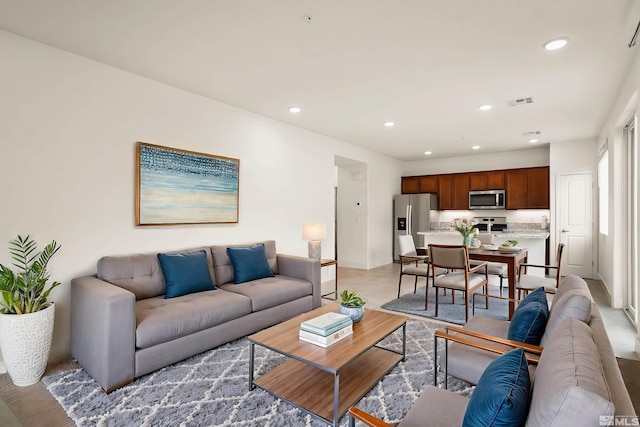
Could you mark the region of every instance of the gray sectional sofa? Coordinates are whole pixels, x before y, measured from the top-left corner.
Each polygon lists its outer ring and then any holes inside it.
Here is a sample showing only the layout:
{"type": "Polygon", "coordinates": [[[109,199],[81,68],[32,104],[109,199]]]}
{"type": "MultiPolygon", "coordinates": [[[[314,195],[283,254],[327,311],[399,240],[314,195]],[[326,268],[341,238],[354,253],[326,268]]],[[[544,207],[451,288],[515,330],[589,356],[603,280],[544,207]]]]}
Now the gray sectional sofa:
{"type": "Polygon", "coordinates": [[[71,283],[71,354],[102,387],[107,393],[145,374],[285,320],[299,314],[321,306],[320,260],[277,254],[275,241],[264,241],[266,254],[273,277],[267,277],[238,284],[234,283],[234,269],[226,248],[246,247],[251,245],[223,245],[186,249],[167,253],[182,254],[204,251],[210,276],[216,289],[191,293],[173,298],[165,298],[165,278],[156,253],[105,257],[98,260],[97,275],[74,278],[71,283]]]}

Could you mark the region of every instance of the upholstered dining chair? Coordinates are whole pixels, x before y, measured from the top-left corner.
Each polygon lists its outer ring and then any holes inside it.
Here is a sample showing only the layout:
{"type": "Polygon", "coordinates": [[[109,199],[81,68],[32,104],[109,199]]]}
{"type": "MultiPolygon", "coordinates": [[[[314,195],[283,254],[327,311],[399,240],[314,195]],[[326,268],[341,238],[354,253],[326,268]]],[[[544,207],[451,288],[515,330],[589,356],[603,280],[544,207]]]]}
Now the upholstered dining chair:
{"type": "Polygon", "coordinates": [[[519,263],[518,280],[516,286],[518,293],[517,298],[522,299],[522,292],[527,295],[529,291],[532,291],[540,287],[544,288],[546,293],[555,294],[559,282],[561,277],[561,262],[565,244],[563,243],[559,243],[557,248],[555,265],[542,265],[526,263],[519,263]],[[556,271],[555,277],[537,276],[526,274],[527,268],[537,268],[552,269],[556,271]],[[525,270],[525,274],[523,274],[523,270],[525,270]]]}
{"type": "MultiPolygon", "coordinates": [[[[505,263],[493,262],[487,262],[488,274],[498,276],[500,280],[500,296],[503,297],[503,279],[507,278],[508,268],[505,263]]],[[[491,233],[478,233],[477,237],[481,244],[485,245],[490,245],[494,244],[495,236],[491,233]]],[[[482,263],[482,261],[476,260],[470,260],[471,267],[473,267],[482,263]]]]}
{"type": "MultiPolygon", "coordinates": [[[[458,290],[464,292],[465,302],[465,322],[468,321],[469,303],[469,298],[472,293],[479,288],[483,288],[485,294],[487,293],[488,275],[487,263],[483,262],[472,268],[469,261],[468,248],[462,245],[443,245],[429,244],[430,261],[433,268],[440,268],[449,270],[449,273],[443,276],[432,276],[433,284],[436,291],[436,301],[435,316],[438,317],[439,301],[439,288],[452,289],[452,303],[455,303],[455,291],[458,290]]],[[[487,309],[489,302],[485,297],[487,309]]]]}
{"type": "Polygon", "coordinates": [[[429,255],[417,255],[415,244],[412,235],[399,235],[396,240],[398,249],[400,265],[400,270],[398,286],[398,299],[400,296],[403,275],[414,276],[414,292],[416,294],[418,278],[421,277],[425,277],[427,292],[428,294],[428,281],[430,269],[429,259],[429,255]]]}

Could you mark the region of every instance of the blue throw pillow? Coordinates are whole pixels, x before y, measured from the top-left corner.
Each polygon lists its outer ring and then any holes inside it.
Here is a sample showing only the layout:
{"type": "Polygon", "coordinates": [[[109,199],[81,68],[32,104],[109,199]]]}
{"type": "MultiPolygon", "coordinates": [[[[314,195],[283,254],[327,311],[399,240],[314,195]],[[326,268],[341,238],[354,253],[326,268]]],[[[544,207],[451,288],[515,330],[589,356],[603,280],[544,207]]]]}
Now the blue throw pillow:
{"type": "Polygon", "coordinates": [[[529,293],[519,304],[519,306],[525,305],[532,302],[538,302],[543,305],[543,308],[546,308],[546,316],[549,317],[549,308],[546,293],[542,287],[529,293]]]}
{"type": "Polygon", "coordinates": [[[509,325],[508,334],[507,339],[529,344],[539,345],[545,330],[548,318],[548,307],[546,303],[541,304],[539,301],[531,301],[524,304],[520,304],[515,311],[509,325]]]}
{"type": "Polygon", "coordinates": [[[227,248],[227,253],[233,266],[234,272],[234,282],[237,284],[267,277],[275,277],[269,265],[264,244],[261,243],[253,246],[237,248],[227,248]]]}
{"type": "Polygon", "coordinates": [[[527,362],[522,349],[515,349],[499,357],[490,363],[480,378],[467,406],[462,427],[493,426],[519,426],[523,424],[527,414],[530,398],[530,380],[527,362]]]}
{"type": "Polygon", "coordinates": [[[157,256],[161,266],[164,275],[166,287],[165,292],[165,298],[172,298],[191,293],[208,290],[216,289],[211,279],[207,263],[205,250],[196,252],[183,254],[170,254],[158,253],[157,256]]]}

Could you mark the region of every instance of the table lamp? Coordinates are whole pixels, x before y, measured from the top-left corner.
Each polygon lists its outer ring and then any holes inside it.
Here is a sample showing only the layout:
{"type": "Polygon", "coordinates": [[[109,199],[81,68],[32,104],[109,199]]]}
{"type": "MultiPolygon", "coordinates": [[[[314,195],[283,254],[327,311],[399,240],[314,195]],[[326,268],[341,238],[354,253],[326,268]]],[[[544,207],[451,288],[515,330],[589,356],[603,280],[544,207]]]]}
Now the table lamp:
{"type": "Polygon", "coordinates": [[[321,259],[321,244],[320,240],[326,238],[326,228],[325,224],[303,224],[303,230],[302,235],[303,239],[308,240],[308,254],[309,258],[321,259]]]}

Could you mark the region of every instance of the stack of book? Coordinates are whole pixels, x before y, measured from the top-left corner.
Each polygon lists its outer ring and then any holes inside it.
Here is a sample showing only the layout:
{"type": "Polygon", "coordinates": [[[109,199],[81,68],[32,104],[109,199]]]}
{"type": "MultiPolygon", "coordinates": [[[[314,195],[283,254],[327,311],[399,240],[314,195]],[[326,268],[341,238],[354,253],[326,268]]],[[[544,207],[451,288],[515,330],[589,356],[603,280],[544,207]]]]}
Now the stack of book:
{"type": "Polygon", "coordinates": [[[353,333],[353,323],[350,316],[334,312],[330,312],[315,318],[302,322],[300,326],[299,339],[325,348],[337,342],[353,333]]]}

